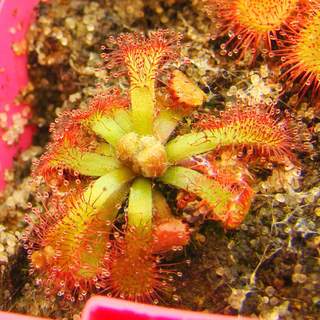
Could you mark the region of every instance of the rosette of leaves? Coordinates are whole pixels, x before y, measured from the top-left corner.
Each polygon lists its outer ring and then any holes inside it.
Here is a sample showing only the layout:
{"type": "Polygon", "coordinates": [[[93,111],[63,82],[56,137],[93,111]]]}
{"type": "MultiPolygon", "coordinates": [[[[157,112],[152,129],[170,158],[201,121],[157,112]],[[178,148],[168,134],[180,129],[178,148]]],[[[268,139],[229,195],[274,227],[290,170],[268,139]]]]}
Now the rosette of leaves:
{"type": "MultiPolygon", "coordinates": [[[[137,300],[156,300],[159,294],[170,289],[170,270],[161,265],[161,260],[169,251],[180,249],[189,242],[190,233],[187,224],[173,213],[166,198],[159,190],[158,185],[168,185],[184,192],[185,204],[191,199],[200,199],[207,210],[206,218],[221,221],[225,228],[236,228],[242,222],[250,207],[253,193],[248,181],[246,163],[254,159],[266,159],[279,162],[295,159],[292,151],[296,146],[296,132],[286,117],[279,121],[274,107],[257,106],[253,107],[235,106],[216,117],[205,115],[200,117],[185,134],[178,134],[176,127],[196,109],[202,106],[206,99],[205,94],[179,70],[168,70],[170,63],[178,58],[181,35],[167,30],[158,30],[147,37],[141,34],[122,34],[117,38],[109,38],[107,52],[103,54],[107,67],[116,71],[118,76],[124,74],[129,80],[129,91],[123,93],[117,88],[97,95],[85,109],[64,112],[51,127],[52,140],[43,156],[35,164],[34,179],[45,182],[52,190],[45,195],[45,211],[34,210],[37,219],[29,219],[30,226],[24,237],[33,272],[39,274],[49,294],[54,292],[71,300],[82,299],[89,293],[100,290],[122,298],[137,300]],[[240,152],[245,155],[241,164],[236,162],[237,169],[229,165],[223,165],[216,160],[223,149],[236,156],[240,152]],[[167,84],[157,81],[161,72],[167,69],[169,76],[167,84]]],[[[177,200],[181,208],[183,200],[181,196],[177,200]]]]}

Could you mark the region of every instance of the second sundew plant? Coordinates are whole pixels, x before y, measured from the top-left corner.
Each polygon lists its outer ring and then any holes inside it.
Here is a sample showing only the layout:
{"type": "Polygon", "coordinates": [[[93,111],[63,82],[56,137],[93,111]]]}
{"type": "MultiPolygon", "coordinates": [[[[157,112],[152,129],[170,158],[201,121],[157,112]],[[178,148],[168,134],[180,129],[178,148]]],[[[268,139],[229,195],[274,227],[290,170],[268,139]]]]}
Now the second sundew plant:
{"type": "Polygon", "coordinates": [[[28,219],[30,225],[24,238],[32,268],[49,293],[55,293],[69,300],[84,299],[89,293],[98,291],[122,298],[139,301],[150,300],[156,302],[163,293],[170,290],[171,270],[161,263],[167,252],[179,250],[189,242],[190,232],[187,224],[172,207],[172,203],[161,192],[165,187],[178,189],[177,207],[182,209],[195,199],[206,208],[205,218],[220,221],[226,229],[237,228],[246,216],[253,196],[247,165],[250,161],[286,163],[295,159],[292,150],[297,147],[296,132],[287,116],[279,120],[275,106],[252,106],[236,105],[216,117],[200,112],[207,96],[179,70],[170,69],[170,62],[178,59],[181,35],[167,30],[160,30],[152,33],[147,37],[141,34],[125,34],[110,39],[103,55],[107,68],[128,77],[130,86],[128,92],[122,93],[120,89],[111,89],[94,97],[86,110],[74,110],[63,113],[51,127],[52,139],[45,154],[35,164],[33,175],[36,180],[44,181],[51,190],[42,194],[45,211],[35,207],[28,219]],[[194,120],[188,133],[179,134],[179,125],[186,116],[194,120]],[[165,69],[168,76],[168,81],[157,81],[165,69]],[[197,108],[197,117],[191,116],[197,108]]]}

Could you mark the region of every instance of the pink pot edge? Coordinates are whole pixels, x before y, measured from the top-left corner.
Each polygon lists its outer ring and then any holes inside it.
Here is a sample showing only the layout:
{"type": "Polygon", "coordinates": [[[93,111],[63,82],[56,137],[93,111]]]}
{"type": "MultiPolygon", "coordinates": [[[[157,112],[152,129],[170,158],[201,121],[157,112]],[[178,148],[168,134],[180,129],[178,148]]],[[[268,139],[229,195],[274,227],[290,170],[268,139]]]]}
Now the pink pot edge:
{"type": "Polygon", "coordinates": [[[11,126],[15,117],[20,116],[27,122],[30,117],[31,113],[27,111],[28,106],[21,104],[16,104],[15,100],[21,89],[22,89],[28,84],[27,65],[27,56],[25,51],[26,35],[30,24],[34,16],[32,13],[35,6],[40,0],[30,0],[26,1],[16,0],[0,0],[0,46],[1,50],[0,67],[0,115],[7,117],[7,119],[0,130],[0,191],[4,189],[5,185],[4,175],[6,170],[12,167],[14,158],[17,154],[31,145],[35,128],[29,125],[25,126],[23,132],[18,136],[18,140],[12,144],[8,144],[4,135],[11,126]],[[13,46],[21,47],[21,52],[14,50],[13,46]]]}
{"type": "MultiPolygon", "coordinates": [[[[210,313],[202,312],[189,311],[140,303],[102,296],[93,296],[86,303],[81,316],[81,320],[160,320],[230,320],[234,319],[245,320],[253,320],[255,319],[239,315],[235,316],[211,314],[210,313]]],[[[51,320],[49,319],[36,317],[14,313],[2,312],[0,310],[0,320],[51,320]]]]}

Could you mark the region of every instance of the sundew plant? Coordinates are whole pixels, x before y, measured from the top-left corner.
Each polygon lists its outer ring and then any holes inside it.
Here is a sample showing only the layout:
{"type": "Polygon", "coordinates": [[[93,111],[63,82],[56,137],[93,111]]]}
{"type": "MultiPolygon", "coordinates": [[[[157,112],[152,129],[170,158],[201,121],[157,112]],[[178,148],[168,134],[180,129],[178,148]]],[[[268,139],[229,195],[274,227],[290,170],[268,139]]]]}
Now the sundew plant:
{"type": "Polygon", "coordinates": [[[191,228],[180,213],[191,203],[196,203],[206,219],[218,221],[227,230],[239,227],[249,210],[254,194],[251,184],[252,178],[247,166],[252,162],[263,166],[270,163],[285,165],[291,162],[298,163],[292,150],[299,149],[298,130],[288,115],[281,115],[275,105],[254,105],[236,104],[214,116],[203,108],[207,98],[204,92],[181,71],[172,67],[179,57],[181,35],[168,30],[158,30],[146,36],[139,33],[122,34],[115,38],[109,38],[102,56],[106,67],[115,73],[128,79],[129,89],[112,88],[99,94],[91,100],[85,110],[73,110],[62,113],[51,127],[51,141],[42,157],[34,163],[33,178],[39,185],[39,195],[42,199],[43,208],[34,208],[28,218],[29,226],[24,236],[25,245],[31,264],[31,273],[35,273],[48,294],[56,294],[68,300],[82,300],[93,292],[102,292],[114,296],[137,301],[158,301],[161,296],[172,292],[172,275],[177,273],[164,260],[169,252],[180,250],[190,242],[191,228]],[[164,190],[176,190],[176,199],[169,198],[164,190]],[[47,191],[42,192],[45,183],[47,191]]]}

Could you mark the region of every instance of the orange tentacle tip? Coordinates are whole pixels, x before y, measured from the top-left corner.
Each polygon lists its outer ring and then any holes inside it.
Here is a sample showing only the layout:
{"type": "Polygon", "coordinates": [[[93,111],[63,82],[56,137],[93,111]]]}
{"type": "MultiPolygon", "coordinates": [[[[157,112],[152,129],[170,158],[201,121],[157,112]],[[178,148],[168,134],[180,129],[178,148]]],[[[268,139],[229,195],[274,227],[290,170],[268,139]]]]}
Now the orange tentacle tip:
{"type": "Polygon", "coordinates": [[[59,115],[55,121],[50,127],[51,137],[51,141],[48,145],[45,152],[38,161],[34,161],[32,173],[35,180],[43,177],[46,182],[49,186],[55,186],[63,188],[63,184],[68,182],[70,177],[72,181],[77,179],[77,174],[63,165],[63,161],[58,161],[69,157],[68,153],[72,147],[81,153],[93,151],[97,148],[98,144],[95,134],[87,126],[93,121],[99,120],[102,116],[112,116],[112,111],[129,108],[129,100],[125,97],[120,95],[120,91],[116,89],[111,89],[103,93],[97,94],[90,102],[87,110],[68,110],[59,115]]]}
{"type": "Polygon", "coordinates": [[[287,112],[281,113],[279,109],[274,105],[266,105],[262,104],[254,105],[245,105],[239,104],[231,107],[221,112],[219,117],[204,115],[199,115],[199,121],[194,125],[199,129],[216,130],[222,134],[234,134],[234,142],[230,147],[238,152],[239,157],[248,160],[260,160],[260,162],[270,161],[285,164],[289,161],[297,164],[299,163],[295,155],[295,151],[306,151],[300,135],[302,130],[299,123],[294,122],[291,115],[287,112]]]}
{"type": "Polygon", "coordinates": [[[235,54],[240,54],[239,59],[243,58],[248,53],[253,53],[253,62],[258,53],[267,53],[271,51],[273,47],[277,45],[281,31],[284,27],[291,24],[296,18],[296,16],[302,14],[310,6],[308,0],[231,0],[227,1],[221,0],[203,0],[207,14],[217,23],[217,31],[213,37],[222,37],[227,36],[228,40],[221,45],[221,54],[231,56],[235,54]]]}
{"type": "Polygon", "coordinates": [[[49,186],[55,186],[63,188],[63,184],[72,176],[75,181],[77,175],[64,167],[58,160],[63,158],[71,147],[83,152],[94,150],[96,146],[94,135],[73,118],[73,111],[66,111],[58,117],[53,125],[51,125],[50,130],[52,134],[51,138],[51,142],[47,145],[45,153],[41,156],[39,160],[33,161],[32,174],[33,179],[37,183],[41,182],[42,177],[49,186]]]}
{"type": "Polygon", "coordinates": [[[164,65],[169,61],[173,61],[179,57],[180,40],[182,39],[182,34],[166,29],[161,29],[150,33],[148,38],[142,33],[128,33],[122,34],[115,38],[113,37],[108,37],[107,46],[102,46],[102,49],[106,51],[102,56],[108,69],[112,69],[117,68],[118,70],[113,73],[114,76],[118,76],[125,73],[129,75],[131,85],[135,85],[139,86],[148,81],[152,81],[155,75],[157,75],[164,65]],[[148,78],[150,75],[151,79],[148,78]]]}
{"type": "Polygon", "coordinates": [[[128,109],[129,105],[129,100],[127,96],[122,96],[119,89],[113,88],[98,94],[93,97],[89,103],[87,110],[82,110],[74,111],[72,117],[73,121],[80,124],[83,123],[83,124],[90,123],[90,121],[94,120],[103,116],[112,116],[112,112],[116,110],[123,109],[128,109]]]}
{"type": "Polygon", "coordinates": [[[31,273],[35,272],[40,275],[43,283],[46,288],[45,293],[49,295],[56,294],[59,296],[63,296],[68,300],[83,300],[88,292],[93,292],[100,287],[100,281],[109,275],[108,270],[103,263],[107,260],[108,254],[109,233],[106,227],[106,221],[95,217],[88,220],[86,224],[83,223],[83,215],[90,215],[90,204],[81,205],[81,189],[65,198],[58,196],[51,198],[46,205],[49,208],[43,213],[37,210],[32,210],[36,217],[33,223],[30,216],[26,217],[29,221],[29,225],[24,236],[24,246],[27,251],[31,264],[31,273]]]}
{"type": "Polygon", "coordinates": [[[105,286],[112,292],[112,296],[119,297],[125,299],[142,302],[156,302],[162,294],[170,290],[170,285],[168,281],[168,275],[171,271],[161,267],[160,258],[153,253],[152,240],[152,235],[144,232],[137,232],[133,227],[131,230],[127,230],[124,237],[119,237],[115,242],[110,256],[109,263],[110,276],[106,281],[105,286]]]}
{"type": "Polygon", "coordinates": [[[308,16],[303,19],[298,19],[295,28],[292,27],[285,30],[286,36],[281,41],[281,48],[274,53],[281,57],[281,67],[283,71],[281,78],[287,82],[295,81],[298,85],[298,91],[301,98],[310,90],[311,94],[311,97],[316,98],[320,96],[320,13],[320,1],[317,6],[310,10],[308,16]]]}

